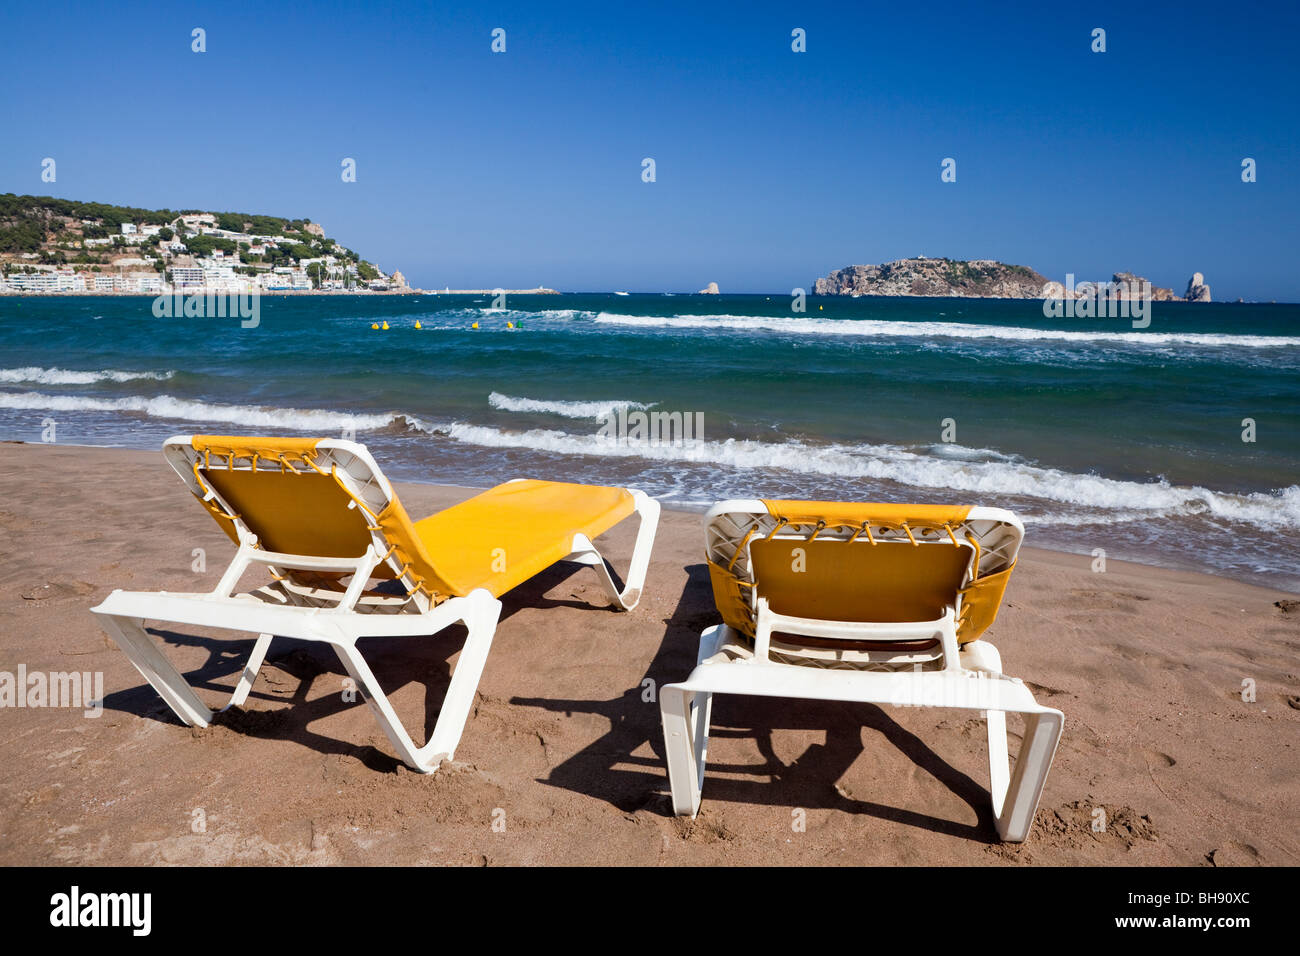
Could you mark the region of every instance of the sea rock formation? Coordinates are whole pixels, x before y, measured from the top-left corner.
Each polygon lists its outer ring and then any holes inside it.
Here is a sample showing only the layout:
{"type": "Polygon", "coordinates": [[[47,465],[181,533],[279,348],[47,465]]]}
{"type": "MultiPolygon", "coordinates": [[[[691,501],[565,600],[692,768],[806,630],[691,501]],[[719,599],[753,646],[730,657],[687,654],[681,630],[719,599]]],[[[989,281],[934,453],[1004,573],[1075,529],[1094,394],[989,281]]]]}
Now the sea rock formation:
{"type": "Polygon", "coordinates": [[[716,282],[709,282],[706,288],[699,290],[699,294],[710,294],[715,295],[720,294],[718,286],[716,282]]]}
{"type": "Polygon", "coordinates": [[[1156,286],[1144,277],[1127,272],[1117,272],[1112,275],[1112,284],[1119,287],[1121,291],[1111,297],[1117,299],[1136,299],[1142,296],[1143,288],[1149,288],[1149,297],[1151,301],[1180,301],[1172,289],[1156,286]]]}
{"type": "MultiPolygon", "coordinates": [[[[991,260],[957,260],[917,257],[876,265],[854,265],[843,268],[815,281],[813,290],[815,295],[845,295],[975,297],[1033,299],[1055,299],[1106,298],[1118,301],[1143,298],[1159,302],[1184,302],[1171,288],[1158,287],[1145,278],[1130,272],[1114,272],[1109,282],[1067,278],[1069,284],[1047,279],[1027,266],[1011,265],[991,260]]],[[[1210,290],[1201,273],[1195,273],[1188,284],[1185,301],[1210,302],[1210,290]]]]}
{"type": "Polygon", "coordinates": [[[1205,282],[1202,273],[1196,271],[1189,280],[1184,298],[1188,302],[1211,302],[1211,289],[1205,282]]]}
{"type": "Polygon", "coordinates": [[[851,265],[816,280],[813,289],[815,295],[846,295],[988,297],[1032,299],[1043,298],[1048,279],[1026,266],[1004,264],[993,260],[955,260],[918,257],[899,260],[879,265],[851,265]]]}

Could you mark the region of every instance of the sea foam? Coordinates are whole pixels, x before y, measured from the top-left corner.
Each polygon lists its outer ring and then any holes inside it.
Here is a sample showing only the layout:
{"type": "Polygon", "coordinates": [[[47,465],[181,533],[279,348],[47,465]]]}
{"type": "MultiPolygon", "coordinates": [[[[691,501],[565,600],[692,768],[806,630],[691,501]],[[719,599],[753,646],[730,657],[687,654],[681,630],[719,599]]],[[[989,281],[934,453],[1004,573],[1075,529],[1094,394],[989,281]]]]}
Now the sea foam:
{"type": "Polygon", "coordinates": [[[393,427],[403,427],[420,431],[431,430],[416,418],[398,413],[380,414],[356,414],[326,410],[234,405],[211,403],[162,395],[153,397],[129,396],[118,398],[48,395],[32,392],[0,394],[0,408],[42,410],[68,412],[120,412],[141,414],[154,418],[202,422],[217,422],[262,428],[299,429],[307,431],[375,430],[393,427]]]}
{"type": "Polygon", "coordinates": [[[500,410],[519,413],[541,413],[576,419],[603,420],[620,409],[643,410],[653,406],[649,404],[626,400],[569,401],[563,400],[542,400],[504,395],[495,391],[489,394],[489,405],[500,410]]]}
{"type": "Polygon", "coordinates": [[[163,381],[172,378],[176,372],[100,370],[84,371],[30,366],[30,367],[0,369],[0,384],[13,384],[28,383],[46,385],[81,385],[107,381],[119,383],[138,380],[150,380],[163,381]]]}
{"type": "Polygon", "coordinates": [[[806,317],[774,317],[731,315],[683,315],[659,317],[599,312],[593,320],[600,324],[638,328],[702,329],[745,332],[766,331],[799,335],[827,335],[873,337],[907,337],[1033,341],[1055,341],[1077,343],[1105,343],[1144,346],[1188,345],[1210,347],[1287,348],[1300,346],[1300,337],[1131,331],[1079,331],[927,321],[908,322],[858,319],[830,319],[806,317]]]}
{"type": "Polygon", "coordinates": [[[742,439],[688,442],[681,445],[640,443],[543,429],[515,432],[462,423],[434,426],[434,431],[461,442],[488,447],[516,448],[563,454],[645,459],[649,461],[691,463],[739,469],[772,469],[787,473],[893,481],[909,487],[960,492],[977,499],[999,500],[1008,496],[1028,497],[1107,511],[1142,511],[1149,516],[1206,514],[1275,529],[1279,524],[1300,529],[1300,485],[1269,492],[1235,495],[1198,486],[1177,486],[1166,481],[1136,482],[1047,468],[1005,456],[983,461],[991,450],[970,449],[938,456],[882,444],[814,444],[800,441],[766,442],[742,439]]]}

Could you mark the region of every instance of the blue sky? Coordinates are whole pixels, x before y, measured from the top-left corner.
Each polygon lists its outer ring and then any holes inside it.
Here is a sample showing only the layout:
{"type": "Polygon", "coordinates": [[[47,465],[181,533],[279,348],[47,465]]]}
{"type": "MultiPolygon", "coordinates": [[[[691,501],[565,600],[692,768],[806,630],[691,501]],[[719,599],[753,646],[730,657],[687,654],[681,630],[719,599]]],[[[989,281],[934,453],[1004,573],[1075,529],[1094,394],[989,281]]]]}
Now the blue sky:
{"type": "Polygon", "coordinates": [[[1296,4],[968,4],[799,3],[769,4],[416,4],[10,4],[2,16],[6,95],[0,103],[0,190],[151,207],[194,207],[314,218],[335,238],[422,286],[694,291],[712,279],[726,292],[786,292],[844,265],[918,255],[997,259],[1029,265],[1051,278],[1103,278],[1132,270],[1180,293],[1192,271],[1203,271],[1217,298],[1300,300],[1300,164],[1296,4]],[[44,157],[57,159],[57,183],[39,180],[44,157]],[[1258,182],[1241,182],[1242,158],[1257,160],[1258,182]],[[341,182],[342,158],[357,160],[357,183],[341,182]],[[1094,27],[1107,29],[1107,52],[1089,50],[1094,27]],[[944,157],[957,160],[957,182],[939,181],[944,157]],[[807,31],[807,53],[791,52],[791,29],[807,31]],[[190,51],[194,27],[207,30],[207,53],[190,51]],[[491,53],[491,30],[506,29],[506,53],[491,53]],[[657,182],[640,180],[644,157],[655,158],[657,182]]]}

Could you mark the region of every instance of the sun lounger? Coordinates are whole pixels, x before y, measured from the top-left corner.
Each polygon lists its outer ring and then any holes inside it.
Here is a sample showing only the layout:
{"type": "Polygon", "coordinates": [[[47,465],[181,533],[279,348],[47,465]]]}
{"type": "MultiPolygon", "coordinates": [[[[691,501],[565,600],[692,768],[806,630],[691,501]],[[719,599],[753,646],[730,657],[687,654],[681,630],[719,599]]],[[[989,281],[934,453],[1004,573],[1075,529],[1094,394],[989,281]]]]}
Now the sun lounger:
{"type": "Polygon", "coordinates": [[[212,593],[114,592],[92,611],[147,680],[186,725],[206,727],[214,715],[150,639],[142,624],[146,620],[228,629],[260,635],[227,706],[243,705],[274,635],[326,643],[334,649],[403,760],[414,769],[429,773],[454,756],[498,622],[501,595],[563,559],[593,566],[614,603],[626,610],[636,606],[643,586],[660,509],[657,502],[637,490],[530,480],[510,481],[418,522],[412,522],[365,446],[344,440],[193,436],[167,440],[163,450],[169,463],[237,546],[236,555],[212,593]],[[422,748],[412,741],[355,644],[363,636],[429,636],[459,621],[469,631],[431,737],[422,748]],[[635,512],[641,519],[626,584],[619,590],[593,540],[635,512]],[[246,569],[263,566],[273,580],[255,590],[235,593],[246,569]]]}
{"type": "Polygon", "coordinates": [[[1027,836],[1063,728],[1062,712],[1040,706],[1022,680],[1004,675],[998,650],[979,636],[993,623],[1023,537],[1023,526],[1011,512],[994,508],[784,501],[730,500],[712,507],[706,519],[706,550],[715,601],[724,622],[702,632],[696,667],[685,681],[662,687],[660,698],[673,807],[678,815],[694,815],[699,811],[709,732],[711,698],[715,693],[945,707],[986,713],[992,802],[1000,838],[1017,843],[1027,836]],[[1012,773],[1009,768],[1005,712],[1023,714],[1025,735],[1012,773]]]}

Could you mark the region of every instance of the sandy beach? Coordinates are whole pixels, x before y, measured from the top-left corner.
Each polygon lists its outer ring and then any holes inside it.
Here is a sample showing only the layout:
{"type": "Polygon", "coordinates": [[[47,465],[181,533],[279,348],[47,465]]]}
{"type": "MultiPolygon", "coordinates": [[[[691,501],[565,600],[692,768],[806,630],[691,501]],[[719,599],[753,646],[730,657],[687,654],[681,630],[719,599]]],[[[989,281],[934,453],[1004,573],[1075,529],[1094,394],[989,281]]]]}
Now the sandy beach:
{"type": "MultiPolygon", "coordinates": [[[[342,701],[343,668],[325,648],[277,640],[245,706],[201,731],[182,726],[87,611],[114,588],[187,591],[213,587],[233,549],[155,452],[0,443],[0,670],[103,672],[105,701],[98,718],[67,708],[0,710],[0,864],[817,864],[1292,865],[1299,863],[1300,606],[1286,593],[1209,576],[1110,561],[1105,573],[1092,573],[1090,557],[1033,549],[1033,529],[990,639],[1001,649],[1007,672],[1025,678],[1040,701],[1065,711],[1065,731],[1029,841],[1015,847],[997,842],[989,807],[982,723],[954,712],[805,702],[718,698],[702,812],[694,822],[670,816],[658,709],[643,682],[668,683],[690,671],[700,630],[717,621],[705,571],[699,515],[665,511],[643,600],[633,613],[613,612],[589,569],[562,564],[510,593],[455,764],[427,777],[401,766],[364,703],[342,701]],[[193,571],[195,547],[206,550],[206,570],[193,571]],[[1254,680],[1256,700],[1242,701],[1243,679],[1254,680]],[[806,831],[791,828],[796,809],[806,810],[806,831]],[[1097,807],[1104,808],[1108,827],[1092,832],[1097,807]]],[[[362,648],[408,727],[430,729],[463,635],[453,629],[428,639],[372,640],[362,648]]],[[[154,631],[170,658],[213,706],[233,687],[252,638],[187,628],[154,631]]],[[[447,486],[402,484],[399,493],[414,518],[471,494],[447,486]]],[[[601,542],[622,571],[634,523],[628,522],[601,542]]]]}

